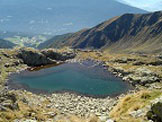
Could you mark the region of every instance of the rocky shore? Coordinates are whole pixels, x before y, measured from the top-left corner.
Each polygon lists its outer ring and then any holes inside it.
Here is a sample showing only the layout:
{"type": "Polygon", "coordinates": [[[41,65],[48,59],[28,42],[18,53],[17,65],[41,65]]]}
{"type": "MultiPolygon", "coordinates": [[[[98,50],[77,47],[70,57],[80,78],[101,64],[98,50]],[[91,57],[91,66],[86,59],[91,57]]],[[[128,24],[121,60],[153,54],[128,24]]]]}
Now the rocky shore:
{"type": "MultiPolygon", "coordinates": [[[[127,59],[113,60],[107,61],[103,61],[102,64],[104,68],[111,72],[117,77],[119,77],[123,79],[121,80],[128,82],[134,86],[138,86],[139,85],[143,86],[147,86],[154,83],[161,82],[162,80],[162,75],[160,75],[150,69],[151,68],[156,66],[157,69],[158,65],[160,69],[162,65],[158,63],[154,65],[153,65],[151,61],[149,64],[146,62],[141,63],[137,63],[136,59],[132,59],[126,58],[127,59]],[[133,67],[134,65],[137,67],[128,69],[129,68],[124,68],[122,67],[127,66],[127,64],[133,67]],[[114,64],[113,66],[111,65],[114,64]]],[[[162,60],[158,61],[160,60],[153,62],[159,62],[162,60]]]]}

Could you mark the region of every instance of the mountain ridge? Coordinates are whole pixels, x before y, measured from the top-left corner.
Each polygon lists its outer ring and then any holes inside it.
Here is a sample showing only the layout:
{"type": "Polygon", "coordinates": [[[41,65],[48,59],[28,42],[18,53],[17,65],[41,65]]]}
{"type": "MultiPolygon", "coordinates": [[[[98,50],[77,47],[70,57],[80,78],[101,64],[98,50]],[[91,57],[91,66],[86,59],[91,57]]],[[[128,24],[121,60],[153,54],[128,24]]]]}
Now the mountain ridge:
{"type": "MultiPolygon", "coordinates": [[[[143,14],[123,14],[125,15],[115,17],[96,26],[92,28],[84,30],[74,33],[69,37],[64,40],[64,43],[60,44],[62,48],[62,46],[69,46],[73,48],[90,48],[99,49],[103,48],[105,49],[109,49],[112,51],[118,49],[122,50],[127,48],[132,48],[136,49],[138,48],[142,48],[142,44],[144,50],[148,47],[156,47],[158,51],[162,49],[161,45],[162,41],[161,39],[162,35],[162,12],[158,10],[158,12],[143,14]]],[[[52,42],[54,44],[48,47],[55,47],[55,40],[51,41],[52,42]]]]}

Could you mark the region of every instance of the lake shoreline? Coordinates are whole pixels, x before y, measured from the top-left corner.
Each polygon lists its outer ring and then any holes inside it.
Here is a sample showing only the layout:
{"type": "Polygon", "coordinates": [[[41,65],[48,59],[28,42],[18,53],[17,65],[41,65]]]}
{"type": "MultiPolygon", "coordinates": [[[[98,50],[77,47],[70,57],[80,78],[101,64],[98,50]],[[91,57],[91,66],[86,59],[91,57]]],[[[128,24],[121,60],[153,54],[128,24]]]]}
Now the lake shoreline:
{"type": "MultiPolygon", "coordinates": [[[[87,93],[81,93],[76,91],[63,89],[61,91],[59,90],[60,91],[49,92],[46,90],[42,90],[34,88],[30,88],[27,84],[18,83],[14,83],[14,82],[11,78],[13,77],[11,76],[17,75],[22,72],[29,72],[37,71],[47,69],[45,68],[50,68],[61,65],[62,64],[64,64],[62,63],[60,64],[53,64],[37,67],[29,67],[26,69],[21,71],[21,72],[15,73],[10,74],[9,78],[6,84],[10,90],[19,90],[19,89],[28,91],[33,93],[34,94],[41,95],[45,95],[49,96],[53,94],[64,94],[69,93],[67,94],[72,94],[80,96],[90,97],[95,98],[100,98],[104,99],[108,97],[115,98],[121,95],[121,94],[125,94],[129,93],[129,92],[134,90],[133,86],[129,85],[131,84],[126,84],[128,85],[128,89],[127,90],[123,92],[110,95],[111,94],[99,95],[91,95],[87,93]]],[[[105,70],[105,72],[107,72],[111,74],[112,75],[113,75],[112,72],[108,71],[109,70],[104,69],[103,64],[105,63],[101,62],[96,62],[96,61],[91,59],[85,60],[79,61],[81,60],[75,60],[71,59],[73,60],[69,60],[65,62],[64,63],[69,63],[71,64],[76,63],[83,64],[81,63],[91,61],[94,63],[95,67],[96,65],[105,70]]],[[[126,81],[121,81],[124,82],[126,81]]],[[[121,79],[120,77],[119,79],[121,79]]]]}

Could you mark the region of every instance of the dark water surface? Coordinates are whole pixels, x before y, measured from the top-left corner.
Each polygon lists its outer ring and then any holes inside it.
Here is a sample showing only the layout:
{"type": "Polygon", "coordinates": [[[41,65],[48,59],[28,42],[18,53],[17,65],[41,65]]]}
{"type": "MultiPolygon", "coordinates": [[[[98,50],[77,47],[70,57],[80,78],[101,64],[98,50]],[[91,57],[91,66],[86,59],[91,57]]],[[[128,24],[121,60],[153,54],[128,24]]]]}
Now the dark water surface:
{"type": "Polygon", "coordinates": [[[120,79],[115,77],[105,70],[103,68],[101,65],[97,65],[90,61],[86,61],[88,62],[83,62],[83,64],[75,63],[68,63],[62,64],[58,66],[53,67],[39,70],[37,71],[24,71],[19,74],[17,74],[11,75],[10,79],[10,83],[9,83],[11,87],[20,88],[20,87],[28,90],[35,91],[45,91],[49,93],[56,92],[62,92],[64,91],[77,93],[92,96],[111,96],[118,95],[127,91],[131,87],[127,84],[129,83],[124,82],[120,79]]]}

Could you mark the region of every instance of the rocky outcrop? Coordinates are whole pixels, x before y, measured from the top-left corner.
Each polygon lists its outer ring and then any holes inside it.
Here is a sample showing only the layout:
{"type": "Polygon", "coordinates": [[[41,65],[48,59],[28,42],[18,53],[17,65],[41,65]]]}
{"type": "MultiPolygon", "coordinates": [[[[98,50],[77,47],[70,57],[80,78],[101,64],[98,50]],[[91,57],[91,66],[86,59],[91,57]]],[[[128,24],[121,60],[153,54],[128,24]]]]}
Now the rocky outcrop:
{"type": "Polygon", "coordinates": [[[39,66],[44,65],[57,63],[59,61],[64,61],[75,57],[75,53],[73,52],[57,52],[57,51],[52,49],[44,50],[41,51],[29,48],[21,48],[23,49],[19,49],[17,52],[16,56],[19,58],[23,60],[23,62],[29,66],[39,66]]]}
{"type": "Polygon", "coordinates": [[[160,80],[159,76],[158,76],[153,72],[152,71],[145,68],[139,68],[135,70],[133,74],[130,74],[124,77],[123,76],[123,80],[127,80],[128,81],[132,84],[134,85],[139,84],[144,86],[146,84],[150,84],[156,82],[160,82],[160,80]]]}
{"type": "Polygon", "coordinates": [[[56,50],[52,49],[45,49],[47,50],[42,50],[41,53],[43,54],[47,57],[48,57],[53,60],[63,61],[74,58],[76,55],[73,50],[71,50],[64,52],[60,53],[56,50]]]}
{"type": "Polygon", "coordinates": [[[44,55],[38,51],[36,50],[32,50],[20,49],[17,54],[17,57],[23,60],[23,62],[29,66],[39,66],[49,64],[56,63],[56,61],[54,61],[44,55]]]}
{"type": "MultiPolygon", "coordinates": [[[[119,59],[121,60],[115,60],[110,62],[112,62],[118,64],[117,67],[113,67],[108,65],[107,67],[110,72],[111,72],[116,76],[121,78],[125,81],[127,81],[131,84],[135,86],[138,85],[146,86],[147,83],[148,85],[156,82],[160,82],[161,81],[161,77],[154,72],[148,69],[149,68],[140,67],[142,68],[132,69],[125,69],[119,66],[126,63],[124,62],[129,62],[127,61],[129,60],[125,60],[119,59]]],[[[130,61],[132,65],[138,66],[145,65],[146,65],[146,63],[144,64],[143,62],[134,60],[132,61],[134,62],[130,61]]],[[[108,64],[110,63],[105,63],[108,64]]],[[[157,65],[152,65],[155,66],[157,65]]],[[[158,64],[157,66],[159,66],[158,64]]]]}

